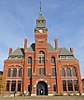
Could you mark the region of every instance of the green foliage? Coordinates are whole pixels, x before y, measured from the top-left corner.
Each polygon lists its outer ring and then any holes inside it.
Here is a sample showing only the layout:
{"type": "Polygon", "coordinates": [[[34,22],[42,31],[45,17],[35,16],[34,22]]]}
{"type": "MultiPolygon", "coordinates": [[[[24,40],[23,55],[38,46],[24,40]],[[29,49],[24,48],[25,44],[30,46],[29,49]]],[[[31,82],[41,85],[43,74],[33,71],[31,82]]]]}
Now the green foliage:
{"type": "Polygon", "coordinates": [[[68,93],[68,96],[70,96],[70,93],[68,93]]]}
{"type": "Polygon", "coordinates": [[[60,92],[60,96],[63,96],[62,92],[61,94],[60,92]]]}
{"type": "Polygon", "coordinates": [[[83,94],[79,93],[79,97],[80,96],[83,94]]]}

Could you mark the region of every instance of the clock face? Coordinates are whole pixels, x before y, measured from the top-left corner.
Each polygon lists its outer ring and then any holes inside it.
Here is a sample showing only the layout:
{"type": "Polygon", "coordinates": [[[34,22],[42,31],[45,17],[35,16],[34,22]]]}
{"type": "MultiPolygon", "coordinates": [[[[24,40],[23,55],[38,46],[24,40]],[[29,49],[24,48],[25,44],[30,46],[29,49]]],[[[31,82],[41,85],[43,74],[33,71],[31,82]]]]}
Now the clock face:
{"type": "Polygon", "coordinates": [[[43,30],[40,29],[39,32],[42,33],[43,33],[43,30]]]}

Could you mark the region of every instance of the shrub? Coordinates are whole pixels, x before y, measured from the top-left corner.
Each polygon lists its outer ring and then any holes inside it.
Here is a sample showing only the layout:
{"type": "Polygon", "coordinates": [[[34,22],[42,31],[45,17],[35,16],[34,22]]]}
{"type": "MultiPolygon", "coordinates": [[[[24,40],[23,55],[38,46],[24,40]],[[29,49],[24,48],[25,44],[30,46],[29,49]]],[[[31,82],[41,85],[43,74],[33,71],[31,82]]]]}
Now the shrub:
{"type": "Polygon", "coordinates": [[[70,96],[70,93],[68,93],[68,96],[70,96]]]}
{"type": "Polygon", "coordinates": [[[60,96],[63,96],[62,92],[61,94],[60,92],[60,96]]]}

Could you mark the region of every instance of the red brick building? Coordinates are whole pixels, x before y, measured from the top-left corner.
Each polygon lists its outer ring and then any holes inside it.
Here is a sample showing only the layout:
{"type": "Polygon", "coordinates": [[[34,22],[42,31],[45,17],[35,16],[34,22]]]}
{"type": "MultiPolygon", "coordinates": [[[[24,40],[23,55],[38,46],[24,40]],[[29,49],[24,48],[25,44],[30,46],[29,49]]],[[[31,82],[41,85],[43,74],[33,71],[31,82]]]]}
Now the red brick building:
{"type": "Polygon", "coordinates": [[[30,92],[31,95],[48,95],[68,93],[82,93],[82,85],[80,73],[79,61],[75,58],[73,48],[70,48],[70,50],[68,50],[65,48],[59,48],[58,45],[58,41],[57,37],[54,41],[55,41],[55,47],[52,46],[47,40],[48,34],[48,30],[46,26],[46,21],[42,15],[41,8],[40,10],[40,14],[37,20],[36,21],[36,27],[34,31],[35,35],[35,43],[32,43],[30,47],[28,49],[27,44],[27,38],[24,39],[24,48],[17,48],[17,49],[13,51],[11,47],[9,50],[9,54],[8,58],[4,61],[4,68],[3,73],[6,80],[6,93],[11,93],[14,91],[20,92],[27,91],[25,92],[30,92]]]}

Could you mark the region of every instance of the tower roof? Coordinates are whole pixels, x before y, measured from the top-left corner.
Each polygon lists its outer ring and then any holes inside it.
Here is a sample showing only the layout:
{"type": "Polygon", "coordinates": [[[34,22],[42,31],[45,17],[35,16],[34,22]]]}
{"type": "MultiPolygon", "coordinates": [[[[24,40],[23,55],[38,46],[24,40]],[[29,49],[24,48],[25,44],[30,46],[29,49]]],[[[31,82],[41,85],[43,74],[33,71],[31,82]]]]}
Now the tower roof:
{"type": "Polygon", "coordinates": [[[46,21],[43,16],[42,13],[42,2],[40,0],[40,11],[38,19],[36,21],[36,29],[40,28],[43,29],[47,29],[46,26],[46,21]]]}

